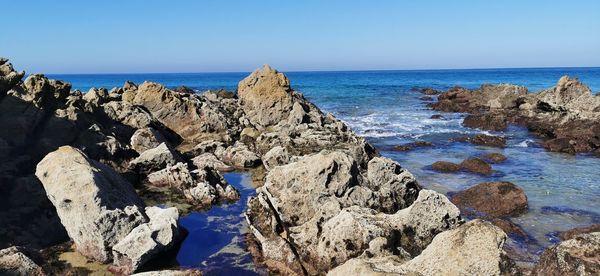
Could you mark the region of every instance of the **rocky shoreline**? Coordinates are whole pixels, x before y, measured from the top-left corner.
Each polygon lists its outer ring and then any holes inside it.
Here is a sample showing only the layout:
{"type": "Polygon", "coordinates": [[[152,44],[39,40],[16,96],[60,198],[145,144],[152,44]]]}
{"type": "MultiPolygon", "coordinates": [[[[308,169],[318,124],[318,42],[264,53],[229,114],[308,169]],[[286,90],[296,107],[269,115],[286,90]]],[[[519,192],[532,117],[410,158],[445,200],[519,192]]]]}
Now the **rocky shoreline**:
{"type": "MultiPolygon", "coordinates": [[[[131,82],[113,90],[93,89],[85,93],[72,89],[68,83],[49,79],[42,75],[28,75],[15,71],[6,59],[0,59],[0,172],[2,207],[0,217],[3,223],[0,256],[0,273],[44,275],[44,258],[35,255],[41,250],[72,239],[76,251],[91,261],[108,264],[113,274],[129,274],[151,270],[149,264],[160,261],[176,248],[186,234],[177,223],[181,211],[174,207],[147,206],[147,195],[177,194],[184,203],[197,210],[239,199],[239,192],[222,178],[223,172],[264,166],[266,175],[255,196],[248,200],[245,215],[250,231],[247,244],[257,263],[266,267],[270,273],[296,275],[387,274],[410,275],[518,275],[522,273],[505,249],[505,223],[476,219],[465,222],[463,213],[478,208],[498,219],[527,210],[527,200],[522,191],[505,183],[491,183],[448,199],[445,195],[422,188],[412,174],[395,161],[381,156],[365,139],[356,135],[341,121],[321,111],[292,88],[287,76],[265,65],[238,83],[237,93],[213,90],[198,95],[186,88],[170,89],[150,81],[137,85],[131,82]],[[489,209],[480,201],[506,199],[507,195],[513,200],[524,200],[524,204],[489,209]]],[[[487,88],[503,95],[489,100],[488,94],[466,90],[445,92],[431,105],[437,110],[474,113],[480,120],[531,124],[533,129],[553,129],[559,121],[565,127],[575,124],[596,127],[598,106],[586,87],[574,80],[562,78],[556,89],[532,97],[515,87],[487,88]]],[[[598,272],[598,235],[584,229],[545,253],[532,274],[598,272]]],[[[570,145],[559,149],[569,152],[598,151],[597,136],[569,134],[555,129],[548,145],[570,145]]],[[[481,159],[462,162],[459,168],[482,174],[488,173],[481,159]]],[[[172,270],[155,273],[175,275],[197,275],[198,271],[172,270]]],[[[424,94],[434,95],[436,91],[429,89],[424,94]]]]}

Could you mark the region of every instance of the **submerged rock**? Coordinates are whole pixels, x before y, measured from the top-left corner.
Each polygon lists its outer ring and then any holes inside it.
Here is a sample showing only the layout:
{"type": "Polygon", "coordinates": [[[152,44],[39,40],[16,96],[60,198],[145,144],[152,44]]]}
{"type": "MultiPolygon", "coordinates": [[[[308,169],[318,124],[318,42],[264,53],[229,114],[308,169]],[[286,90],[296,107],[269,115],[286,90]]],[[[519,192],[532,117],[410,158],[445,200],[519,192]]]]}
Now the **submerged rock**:
{"type": "Polygon", "coordinates": [[[432,169],[437,171],[444,172],[456,172],[460,170],[461,169],[460,165],[451,162],[441,161],[437,161],[431,165],[432,169]]]}
{"type": "Polygon", "coordinates": [[[573,238],[562,242],[545,250],[531,274],[532,275],[596,275],[600,274],[600,232],[594,232],[596,233],[582,234],[573,238]]]}
{"type": "Polygon", "coordinates": [[[498,153],[491,153],[487,154],[482,157],[483,159],[492,163],[501,163],[507,160],[507,157],[502,154],[498,153]]]}
{"type": "Polygon", "coordinates": [[[466,171],[478,174],[487,175],[491,175],[492,173],[492,168],[489,164],[482,160],[478,158],[468,158],[461,162],[460,167],[461,169],[466,171]]]}
{"type": "Polygon", "coordinates": [[[521,188],[509,182],[486,182],[474,186],[466,190],[457,193],[451,197],[451,201],[459,207],[464,214],[471,215],[483,214],[494,218],[519,215],[527,211],[528,207],[527,197],[521,188]]]}
{"type": "Polygon", "coordinates": [[[504,116],[500,114],[488,113],[482,114],[473,114],[469,115],[465,118],[463,122],[463,126],[471,128],[475,128],[485,130],[498,131],[502,131],[506,129],[508,125],[507,120],[504,116]]]}
{"type": "Polygon", "coordinates": [[[559,236],[561,240],[568,240],[573,238],[581,234],[585,234],[595,232],[600,232],[600,224],[594,224],[589,226],[576,228],[565,231],[559,232],[559,236]]]}

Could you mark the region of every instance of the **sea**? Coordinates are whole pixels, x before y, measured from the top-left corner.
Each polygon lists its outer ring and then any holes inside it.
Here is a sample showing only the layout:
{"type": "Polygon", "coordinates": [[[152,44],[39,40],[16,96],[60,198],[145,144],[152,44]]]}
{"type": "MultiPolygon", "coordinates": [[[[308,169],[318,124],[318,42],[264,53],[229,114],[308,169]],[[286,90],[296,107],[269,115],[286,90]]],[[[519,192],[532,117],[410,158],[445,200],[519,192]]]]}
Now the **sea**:
{"type": "MultiPolygon", "coordinates": [[[[529,237],[525,239],[511,238],[508,242],[520,250],[524,262],[535,260],[545,248],[558,242],[557,232],[600,222],[600,159],[586,154],[573,155],[547,152],[539,144],[539,140],[522,127],[512,126],[501,132],[483,131],[465,128],[461,124],[465,114],[436,112],[427,108],[424,102],[418,99],[423,94],[413,91],[414,87],[430,87],[443,90],[456,86],[476,88],[483,84],[507,83],[526,86],[531,93],[552,87],[564,75],[578,78],[592,89],[594,94],[600,93],[600,68],[532,68],[526,69],[426,70],[372,71],[284,72],[289,78],[293,87],[325,112],[330,112],[350,126],[356,133],[365,137],[385,156],[395,160],[412,172],[423,187],[447,194],[463,190],[479,183],[491,181],[509,181],[523,188],[528,198],[530,211],[511,220],[524,229],[529,237]],[[431,170],[430,165],[437,161],[459,162],[468,157],[478,157],[489,153],[501,153],[509,158],[505,163],[493,164],[494,173],[488,177],[464,173],[441,173],[431,170]],[[506,136],[508,140],[506,148],[494,148],[453,141],[457,137],[478,133],[506,136]],[[433,143],[433,147],[420,147],[404,152],[390,150],[393,146],[424,140],[433,143]],[[429,119],[434,114],[442,115],[443,119],[429,119]]],[[[225,179],[241,191],[243,197],[236,203],[216,206],[207,211],[190,213],[180,219],[180,225],[190,232],[177,254],[177,263],[183,267],[200,268],[206,275],[243,275],[264,274],[262,268],[255,266],[245,247],[244,238],[248,230],[243,216],[246,200],[255,193],[251,175],[246,172],[225,174],[225,179]]],[[[126,79],[139,83],[147,80],[157,82],[172,88],[182,85],[201,91],[212,89],[236,90],[237,83],[250,72],[206,73],[47,75],[51,78],[65,80],[84,92],[93,87],[111,88],[123,85],[126,79]]]]}

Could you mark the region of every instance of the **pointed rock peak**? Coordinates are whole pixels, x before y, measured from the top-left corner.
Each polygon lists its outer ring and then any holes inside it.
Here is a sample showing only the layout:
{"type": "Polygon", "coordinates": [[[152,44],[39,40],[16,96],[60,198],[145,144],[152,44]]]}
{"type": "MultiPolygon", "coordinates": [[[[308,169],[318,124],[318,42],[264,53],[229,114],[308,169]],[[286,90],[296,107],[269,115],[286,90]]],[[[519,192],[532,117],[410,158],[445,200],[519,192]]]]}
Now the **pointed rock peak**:
{"type": "Polygon", "coordinates": [[[568,76],[565,75],[560,78],[558,82],[556,87],[556,91],[561,92],[559,91],[564,91],[570,88],[575,88],[576,91],[580,92],[584,92],[588,91],[591,93],[590,89],[585,85],[577,78],[572,78],[568,76]]]}

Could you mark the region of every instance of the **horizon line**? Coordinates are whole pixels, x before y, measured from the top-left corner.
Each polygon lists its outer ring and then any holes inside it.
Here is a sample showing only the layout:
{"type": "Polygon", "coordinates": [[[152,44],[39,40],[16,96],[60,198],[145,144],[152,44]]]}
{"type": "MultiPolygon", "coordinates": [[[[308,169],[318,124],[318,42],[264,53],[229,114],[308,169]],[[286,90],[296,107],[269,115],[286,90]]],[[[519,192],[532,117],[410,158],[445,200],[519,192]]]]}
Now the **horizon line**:
{"type": "MultiPolygon", "coordinates": [[[[338,72],[390,72],[407,71],[405,72],[414,71],[455,71],[478,70],[482,71],[489,70],[505,70],[528,69],[593,69],[600,68],[600,66],[544,66],[542,67],[491,67],[469,68],[438,68],[416,69],[355,69],[333,70],[290,70],[292,71],[274,69],[280,72],[287,73],[315,73],[338,72]]],[[[31,73],[33,74],[56,75],[133,75],[156,74],[227,74],[246,73],[250,73],[254,71],[191,71],[187,72],[115,72],[93,73],[31,73]]],[[[30,75],[27,71],[25,75],[30,75]]],[[[256,68],[259,70],[262,66],[256,68]]]]}

